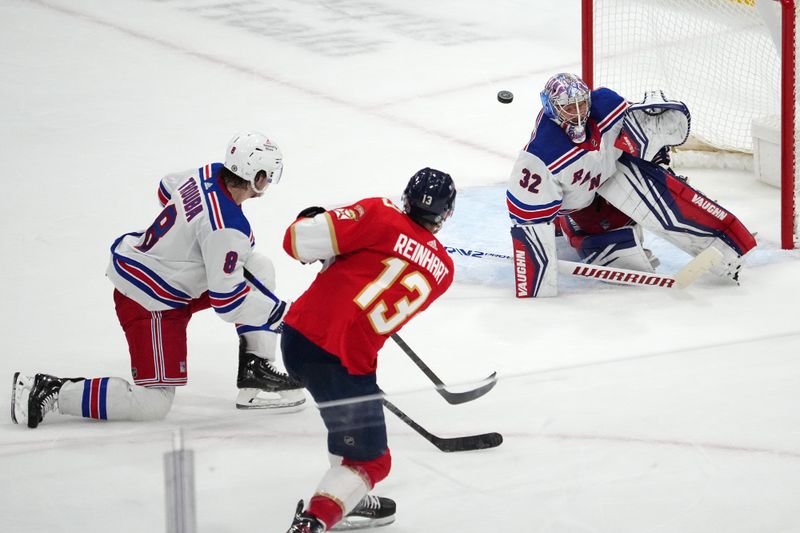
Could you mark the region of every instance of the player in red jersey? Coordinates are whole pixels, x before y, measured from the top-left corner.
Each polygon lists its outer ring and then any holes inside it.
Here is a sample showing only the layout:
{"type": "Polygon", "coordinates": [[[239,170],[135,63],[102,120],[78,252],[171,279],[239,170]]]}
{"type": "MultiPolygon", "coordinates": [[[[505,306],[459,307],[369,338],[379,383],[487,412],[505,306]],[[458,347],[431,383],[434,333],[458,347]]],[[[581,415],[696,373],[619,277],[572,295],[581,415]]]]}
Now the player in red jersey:
{"type": "Polygon", "coordinates": [[[281,348],[288,373],[306,387],[318,404],[328,432],[328,449],[331,455],[331,466],[320,482],[305,511],[301,499],[289,533],[321,533],[337,525],[336,530],[381,525],[394,521],[395,503],[390,499],[367,494],[376,484],[388,475],[391,463],[380,391],[376,381],[377,353],[389,337],[446,291],[453,279],[453,264],[443,245],[433,236],[453,212],[456,190],[450,175],[427,167],[414,174],[404,191],[402,210],[385,198],[367,198],[348,206],[328,211],[318,207],[306,208],[286,231],[283,248],[294,258],[306,264],[319,260],[325,265],[312,284],[291,307],[284,320],[281,348]]]}

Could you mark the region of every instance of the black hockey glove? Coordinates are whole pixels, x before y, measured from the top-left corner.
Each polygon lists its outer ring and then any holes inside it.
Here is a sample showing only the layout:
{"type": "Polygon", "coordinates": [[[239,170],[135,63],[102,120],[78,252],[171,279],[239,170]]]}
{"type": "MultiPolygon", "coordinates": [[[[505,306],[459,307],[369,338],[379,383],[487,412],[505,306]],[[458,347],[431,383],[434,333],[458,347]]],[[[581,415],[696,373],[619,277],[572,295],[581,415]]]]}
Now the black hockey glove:
{"type": "Polygon", "coordinates": [[[318,206],[312,206],[304,209],[297,215],[296,219],[305,218],[312,218],[317,215],[326,212],[326,209],[318,206]]]}
{"type": "Polygon", "coordinates": [[[281,333],[283,326],[283,319],[287,312],[289,307],[287,302],[279,300],[268,317],[266,324],[268,330],[277,333],[281,333]]]}

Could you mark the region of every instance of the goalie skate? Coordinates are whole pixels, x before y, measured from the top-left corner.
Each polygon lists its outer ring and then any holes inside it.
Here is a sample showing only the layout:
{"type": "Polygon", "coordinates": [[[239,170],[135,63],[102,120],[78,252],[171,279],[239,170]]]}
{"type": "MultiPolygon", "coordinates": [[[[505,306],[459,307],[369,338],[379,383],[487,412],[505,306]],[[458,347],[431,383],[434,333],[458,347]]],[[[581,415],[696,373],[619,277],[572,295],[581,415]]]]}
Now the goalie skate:
{"type": "Polygon", "coordinates": [[[331,531],[353,530],[383,526],[393,523],[395,519],[396,505],[392,499],[372,495],[368,494],[359,502],[357,506],[340,521],[331,528],[331,531]]]}

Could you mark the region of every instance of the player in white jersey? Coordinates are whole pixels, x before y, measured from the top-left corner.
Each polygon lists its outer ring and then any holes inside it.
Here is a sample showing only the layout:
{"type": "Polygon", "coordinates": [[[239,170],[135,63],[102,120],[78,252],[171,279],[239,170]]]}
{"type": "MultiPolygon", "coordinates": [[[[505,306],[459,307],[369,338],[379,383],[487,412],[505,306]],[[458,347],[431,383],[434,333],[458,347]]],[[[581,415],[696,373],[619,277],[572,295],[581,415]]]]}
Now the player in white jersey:
{"type": "Polygon", "coordinates": [[[577,75],[561,73],[550,78],[541,93],[542,107],[530,139],[520,154],[511,173],[507,194],[507,205],[511,219],[517,298],[557,295],[556,224],[587,262],[653,272],[657,262],[642,246],[642,227],[658,234],[694,256],[710,245],[716,247],[724,256],[715,273],[737,279],[742,256],[755,246],[755,240],[738,219],[658,163],[668,162],[668,149],[684,143],[689,133],[689,113],[684,103],[666,100],[660,92],[648,93],[642,103],[631,104],[609,88],[591,90],[577,75]]]}
{"type": "Polygon", "coordinates": [[[171,407],[176,386],[187,384],[186,328],[193,313],[211,307],[224,320],[235,324],[240,337],[237,407],[260,407],[284,409],[300,406],[306,399],[299,384],[273,367],[277,338],[288,305],[274,294],[274,272],[271,261],[253,251],[254,237],[240,205],[246,200],[262,196],[270,184],[279,182],[283,169],[282,152],[261,133],[246,132],[236,135],[229,143],[224,163],[214,163],[163,178],[158,193],[163,209],[147,230],[124,234],[113,243],[107,275],[113,284],[116,313],[128,341],[134,385],[119,377],[65,379],[43,374],[14,376],[12,420],[35,429],[49,411],[104,420],[154,420],[163,418],[171,407]]]}

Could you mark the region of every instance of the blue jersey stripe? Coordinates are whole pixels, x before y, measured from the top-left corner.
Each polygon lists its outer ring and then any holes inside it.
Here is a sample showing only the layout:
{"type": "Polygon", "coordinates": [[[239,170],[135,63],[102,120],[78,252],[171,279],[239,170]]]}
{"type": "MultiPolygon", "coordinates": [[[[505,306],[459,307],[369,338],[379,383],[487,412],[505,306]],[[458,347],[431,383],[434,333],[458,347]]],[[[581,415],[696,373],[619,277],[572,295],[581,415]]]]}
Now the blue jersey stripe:
{"type": "Polygon", "coordinates": [[[258,331],[270,331],[266,325],[257,326],[253,326],[241,324],[236,326],[237,334],[241,334],[249,332],[258,331]]]}
{"type": "Polygon", "coordinates": [[[226,306],[222,307],[213,306],[216,312],[222,314],[229,312],[235,309],[241,305],[245,301],[245,297],[240,298],[242,299],[237,300],[230,304],[226,306]]]}
{"type": "Polygon", "coordinates": [[[209,296],[218,299],[224,299],[235,295],[243,290],[246,284],[244,281],[239,284],[232,290],[228,292],[224,293],[217,292],[209,290],[208,292],[209,296]]]}
{"type": "Polygon", "coordinates": [[[185,302],[177,302],[172,300],[168,300],[160,296],[147,285],[129,274],[118,265],[119,258],[115,257],[114,264],[115,269],[119,275],[143,292],[152,298],[174,309],[183,307],[188,304],[185,302]]]}
{"type": "Polygon", "coordinates": [[[91,381],[91,379],[84,380],[84,386],[82,398],[82,416],[88,418],[90,417],[90,409],[91,387],[91,381]]]}
{"type": "Polygon", "coordinates": [[[509,191],[507,191],[507,198],[518,207],[527,210],[537,210],[549,208],[562,203],[562,199],[555,200],[549,203],[545,204],[540,204],[536,205],[530,204],[526,204],[522,202],[518,199],[509,191]]]}

